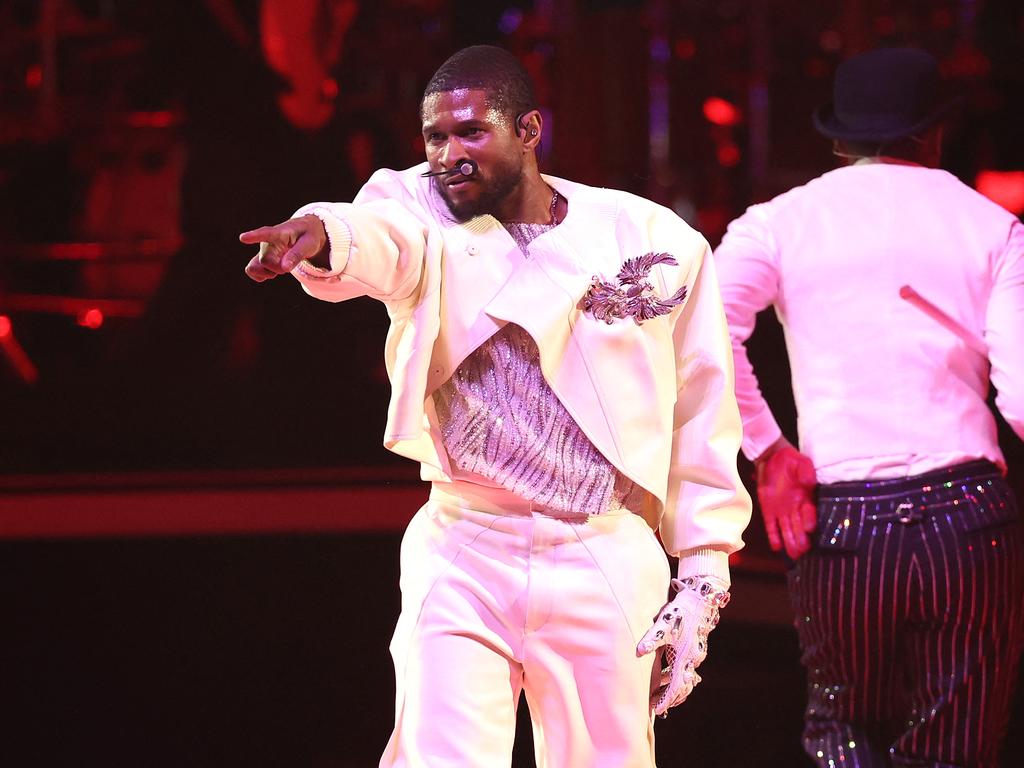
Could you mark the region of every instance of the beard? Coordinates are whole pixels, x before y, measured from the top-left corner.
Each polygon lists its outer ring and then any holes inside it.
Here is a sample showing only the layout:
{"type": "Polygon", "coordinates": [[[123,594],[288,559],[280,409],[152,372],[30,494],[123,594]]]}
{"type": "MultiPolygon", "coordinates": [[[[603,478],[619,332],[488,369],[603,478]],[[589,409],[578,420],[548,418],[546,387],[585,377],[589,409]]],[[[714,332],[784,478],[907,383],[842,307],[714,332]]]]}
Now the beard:
{"type": "Polygon", "coordinates": [[[465,222],[483,214],[494,214],[519,185],[521,177],[521,168],[511,164],[494,168],[492,175],[480,177],[469,182],[478,186],[476,198],[457,202],[452,199],[448,187],[438,178],[433,179],[436,188],[452,214],[458,221],[465,222]]]}

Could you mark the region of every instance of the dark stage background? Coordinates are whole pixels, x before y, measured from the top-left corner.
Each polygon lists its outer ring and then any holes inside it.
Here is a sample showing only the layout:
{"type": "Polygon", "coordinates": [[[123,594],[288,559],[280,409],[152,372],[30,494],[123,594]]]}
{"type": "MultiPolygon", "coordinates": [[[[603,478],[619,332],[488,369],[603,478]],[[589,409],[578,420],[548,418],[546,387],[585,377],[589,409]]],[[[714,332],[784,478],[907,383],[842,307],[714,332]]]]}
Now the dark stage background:
{"type": "MultiPolygon", "coordinates": [[[[584,182],[627,189],[672,207],[716,244],[730,219],[747,207],[833,167],[828,144],[811,130],[810,112],[829,95],[832,72],[842,58],[878,44],[916,44],[934,53],[965,102],[949,127],[945,167],[1018,213],[1024,212],[1024,121],[1018,108],[1024,84],[1024,9],[1014,0],[345,0],[0,0],[0,459],[0,766],[303,766],[333,768],[374,765],[390,729],[393,683],[387,644],[397,611],[397,556],[401,529],[425,494],[410,468],[379,447],[388,393],[381,352],[387,315],[370,300],[331,306],[308,299],[290,280],[254,285],[242,275],[251,250],[237,245],[237,232],[284,219],[304,201],[349,199],[374,168],[411,166],[423,157],[416,116],[419,96],[432,71],[459,46],[487,41],[513,49],[531,70],[547,114],[543,169],[584,182]]],[[[713,640],[694,699],[658,726],[660,764],[695,766],[798,766],[802,679],[783,589],[783,564],[768,551],[756,516],[735,569],[736,596],[713,640]]],[[[796,424],[779,324],[765,314],[750,345],[766,394],[792,439],[796,424]]],[[[1022,492],[1024,449],[1003,427],[1012,483],[1022,492]]],[[[1005,764],[1024,764],[1020,695],[1005,764]]],[[[515,765],[531,766],[528,729],[521,728],[515,765]]]]}

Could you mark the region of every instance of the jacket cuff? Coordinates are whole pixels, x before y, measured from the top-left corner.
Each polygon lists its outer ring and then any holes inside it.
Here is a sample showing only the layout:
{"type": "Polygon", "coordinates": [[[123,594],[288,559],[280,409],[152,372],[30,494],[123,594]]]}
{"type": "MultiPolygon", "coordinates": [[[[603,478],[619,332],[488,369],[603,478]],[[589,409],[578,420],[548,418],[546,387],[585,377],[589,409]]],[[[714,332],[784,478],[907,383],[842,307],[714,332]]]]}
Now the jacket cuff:
{"type": "Polygon", "coordinates": [[[727,553],[710,547],[698,547],[692,549],[684,550],[679,553],[679,560],[677,574],[680,579],[692,576],[714,576],[724,581],[727,585],[731,583],[727,553]]]}
{"type": "Polygon", "coordinates": [[[328,242],[330,269],[320,268],[305,260],[294,269],[306,277],[314,279],[328,279],[340,275],[347,266],[352,245],[352,235],[348,224],[325,207],[315,204],[303,206],[291,218],[299,218],[306,215],[315,215],[323,223],[328,242]]]}

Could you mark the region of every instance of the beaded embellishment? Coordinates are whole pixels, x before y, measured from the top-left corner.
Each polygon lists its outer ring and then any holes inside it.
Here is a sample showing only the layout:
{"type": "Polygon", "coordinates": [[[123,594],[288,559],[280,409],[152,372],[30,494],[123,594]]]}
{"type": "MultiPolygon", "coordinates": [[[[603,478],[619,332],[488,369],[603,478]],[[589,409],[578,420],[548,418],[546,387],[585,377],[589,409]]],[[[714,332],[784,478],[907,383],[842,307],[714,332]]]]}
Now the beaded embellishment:
{"type": "Polygon", "coordinates": [[[654,286],[646,279],[654,265],[660,264],[677,265],[676,259],[668,253],[651,253],[628,259],[617,274],[618,286],[595,275],[590,286],[578,305],[580,309],[609,324],[616,320],[631,317],[638,324],[655,317],[666,314],[685,300],[688,288],[684,285],[670,298],[662,299],[654,293],[654,286]]]}

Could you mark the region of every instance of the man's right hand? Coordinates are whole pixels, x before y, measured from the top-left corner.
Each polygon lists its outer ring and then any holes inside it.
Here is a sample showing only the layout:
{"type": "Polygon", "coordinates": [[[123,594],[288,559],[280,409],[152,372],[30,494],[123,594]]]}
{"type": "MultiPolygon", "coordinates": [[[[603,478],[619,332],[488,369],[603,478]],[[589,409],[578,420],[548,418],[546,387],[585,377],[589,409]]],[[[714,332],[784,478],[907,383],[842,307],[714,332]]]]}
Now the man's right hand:
{"type": "Polygon", "coordinates": [[[816,529],[817,519],[814,493],[816,478],[813,463],[784,438],[780,438],[755,461],[757,476],[757,490],[768,541],[773,551],[779,551],[784,545],[787,555],[795,561],[810,548],[809,533],[816,529]]]}
{"type": "Polygon", "coordinates": [[[328,267],[327,252],[327,235],[322,222],[317,216],[310,214],[273,226],[263,227],[243,233],[238,238],[243,244],[259,244],[259,253],[246,265],[245,272],[253,280],[260,282],[291,272],[302,260],[309,260],[317,266],[328,267]]]}

